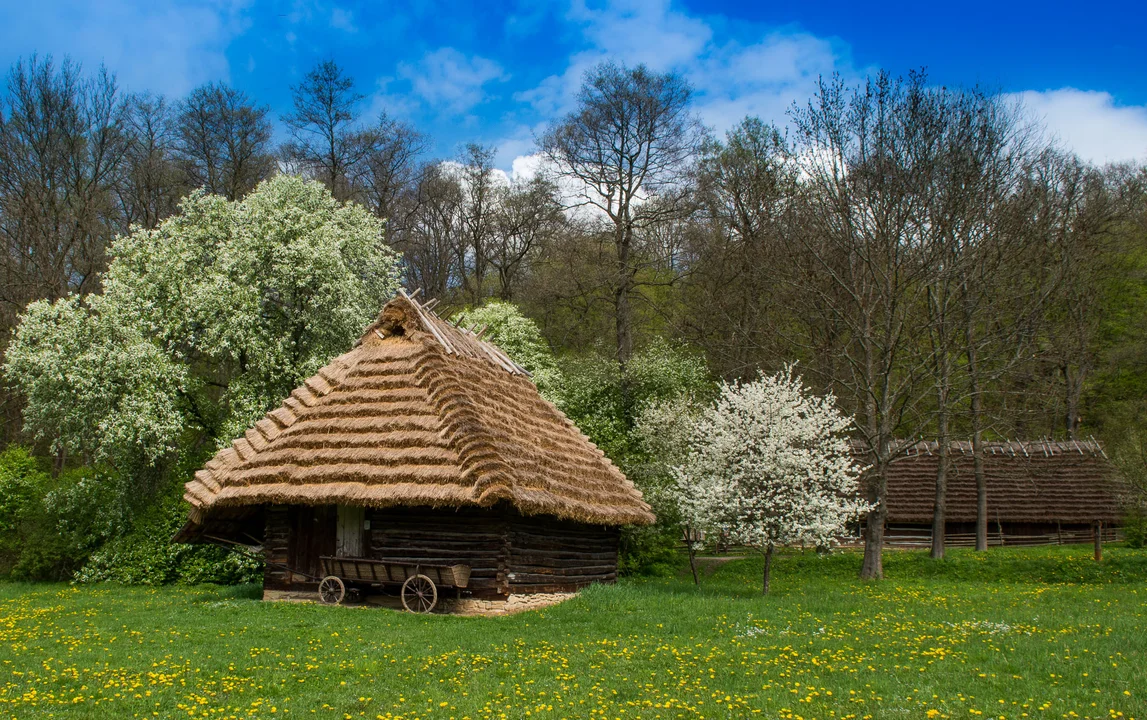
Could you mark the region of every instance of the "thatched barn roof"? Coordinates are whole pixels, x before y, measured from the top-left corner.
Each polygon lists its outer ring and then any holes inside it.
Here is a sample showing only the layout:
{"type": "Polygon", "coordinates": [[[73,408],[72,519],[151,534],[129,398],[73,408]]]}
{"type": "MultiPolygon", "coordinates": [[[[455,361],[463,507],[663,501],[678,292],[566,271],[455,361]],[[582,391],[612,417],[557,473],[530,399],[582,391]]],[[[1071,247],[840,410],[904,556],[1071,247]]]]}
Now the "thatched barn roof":
{"type": "MultiPolygon", "coordinates": [[[[1116,522],[1122,518],[1122,495],[1125,488],[1098,442],[1023,441],[1025,442],[984,442],[984,462],[988,496],[988,509],[991,522],[1079,524],[1099,521],[1116,522]]],[[[889,523],[928,523],[932,521],[935,496],[935,480],[939,462],[938,445],[934,442],[921,442],[908,447],[895,458],[888,469],[887,505],[889,523]]],[[[974,522],[976,518],[976,490],[971,443],[953,441],[950,446],[951,463],[948,478],[946,517],[949,522],[974,522]]]]}
{"type": "MultiPolygon", "coordinates": [[[[439,318],[425,305],[403,293],[387,305],[351,351],[334,359],[229,447],[219,452],[186,486],[185,497],[191,505],[190,526],[201,525],[213,515],[223,519],[240,507],[270,504],[344,504],[370,506],[486,507],[507,502],[524,515],[546,515],[598,525],[645,524],[655,520],[639,491],[570,420],[540,395],[525,371],[492,344],[439,318]]],[[[189,526],[181,535],[195,534],[189,526]]]]}

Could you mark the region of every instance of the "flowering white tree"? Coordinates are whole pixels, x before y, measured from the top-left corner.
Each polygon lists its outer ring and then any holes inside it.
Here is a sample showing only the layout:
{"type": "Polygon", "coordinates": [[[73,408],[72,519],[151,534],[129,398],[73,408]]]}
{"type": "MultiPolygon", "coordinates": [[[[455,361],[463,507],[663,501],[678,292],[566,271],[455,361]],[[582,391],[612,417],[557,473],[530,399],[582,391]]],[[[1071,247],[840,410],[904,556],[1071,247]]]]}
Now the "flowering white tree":
{"type": "Polygon", "coordinates": [[[676,491],[675,469],[688,459],[689,445],[703,407],[691,393],[682,393],[674,397],[654,400],[646,404],[635,419],[633,433],[645,450],[645,461],[628,470],[628,475],[635,481],[661,522],[669,517],[680,522],[689,557],[690,567],[695,584],[699,584],[695,559],[696,552],[702,545],[697,539],[696,529],[687,517],[673,518],[681,510],[676,491]]]}
{"type": "Polygon", "coordinates": [[[796,543],[832,545],[848,521],[868,509],[857,493],[857,481],[863,469],[853,460],[846,432],[852,421],[836,408],[834,396],[813,396],[790,367],[780,373],[748,383],[723,384],[718,398],[694,426],[687,460],[676,469],[677,491],[683,515],[693,524],[710,532],[723,533],[732,541],[758,549],[764,554],[763,592],[769,592],[771,565],[775,546],[796,543]]]}
{"type": "Polygon", "coordinates": [[[399,256],[383,243],[383,224],[358,205],[338,203],[321,184],[283,175],[264,182],[240,202],[196,191],[181,203],[181,212],[153,230],[137,228],[114,242],[101,294],[30,303],[7,351],[3,375],[27,398],[26,429],[38,440],[50,442],[59,450],[119,466],[141,459],[149,464],[173,453],[182,441],[228,443],[336,354],[346,351],[398,286],[399,256]]]}

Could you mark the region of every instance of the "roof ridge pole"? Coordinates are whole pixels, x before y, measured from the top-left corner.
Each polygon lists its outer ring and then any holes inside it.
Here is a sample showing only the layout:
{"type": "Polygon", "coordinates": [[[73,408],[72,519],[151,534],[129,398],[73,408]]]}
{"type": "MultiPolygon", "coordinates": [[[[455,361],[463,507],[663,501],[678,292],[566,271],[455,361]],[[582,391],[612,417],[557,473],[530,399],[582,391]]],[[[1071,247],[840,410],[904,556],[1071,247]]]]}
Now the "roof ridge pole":
{"type": "Polygon", "coordinates": [[[433,334],[445,351],[449,354],[455,354],[454,348],[439,331],[435,326],[433,318],[427,315],[423,314],[421,309],[416,302],[412,302],[413,306],[419,314],[419,317],[425,327],[433,334]]]}
{"type": "Polygon", "coordinates": [[[1095,441],[1094,435],[1090,435],[1091,440],[1094,445],[1094,448],[1093,452],[1096,451],[1104,457],[1104,459],[1109,459],[1102,447],[1102,446],[1096,439],[1095,441]]]}

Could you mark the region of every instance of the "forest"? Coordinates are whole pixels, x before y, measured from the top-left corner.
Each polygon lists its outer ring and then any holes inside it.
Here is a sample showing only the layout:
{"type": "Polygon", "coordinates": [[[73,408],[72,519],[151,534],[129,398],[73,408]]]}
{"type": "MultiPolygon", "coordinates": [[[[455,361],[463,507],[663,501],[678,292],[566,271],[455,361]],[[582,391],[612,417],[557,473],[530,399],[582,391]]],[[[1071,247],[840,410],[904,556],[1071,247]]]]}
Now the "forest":
{"type": "MultiPolygon", "coordinates": [[[[937,87],[924,71],[874,74],[856,86],[828,76],[777,125],[749,116],[723,134],[703,125],[692,109],[693,88],[680,75],[605,63],[587,72],[574,110],[537,134],[533,173],[511,176],[495,166],[496,148],[473,142],[449,157],[431,157],[431,138],[387,113],[368,117],[361,88],[333,61],[320,62],[293,91],[293,108],[279,118],[257,99],[222,83],[207,84],[180,98],[125,93],[109,71],[31,56],[10,68],[0,100],[0,347],[5,356],[0,422],[0,572],[39,577],[159,581],[251,578],[251,567],[211,549],[168,548],[141,559],[173,535],[184,512],[176,489],[203,460],[351,342],[399,285],[439,300],[438,314],[491,327],[491,337],[534,373],[537,385],[657,503],[660,469],[640,418],[657,402],[713,396],[716,382],[748,380],[792,367],[812,389],[835,396],[869,465],[863,577],[881,577],[883,471],[903,447],[918,440],[971,440],[974,454],[990,438],[1100,439],[1133,483],[1147,479],[1147,170],[1137,165],[1092,166],[1062,147],[1016,99],[984,87],[937,87]]],[[[670,511],[660,524],[626,536],[626,570],[654,570],[680,537],[670,511]]],[[[944,460],[937,477],[936,534],[943,554],[944,460]]]]}

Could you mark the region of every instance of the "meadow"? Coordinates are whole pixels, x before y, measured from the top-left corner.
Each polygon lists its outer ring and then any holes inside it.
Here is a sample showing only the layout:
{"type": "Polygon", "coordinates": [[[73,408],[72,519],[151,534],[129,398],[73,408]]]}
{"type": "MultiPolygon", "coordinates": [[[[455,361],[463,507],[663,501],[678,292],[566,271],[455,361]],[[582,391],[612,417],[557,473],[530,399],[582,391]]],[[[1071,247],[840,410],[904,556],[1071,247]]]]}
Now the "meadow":
{"type": "Polygon", "coordinates": [[[0,584],[0,717],[27,718],[561,718],[869,718],[1147,718],[1147,551],[1110,547],[1101,566],[1091,560],[1089,546],[992,550],[987,555],[958,550],[938,564],[917,552],[887,552],[885,582],[856,581],[858,554],[785,553],[776,561],[772,595],[759,595],[761,561],[749,557],[713,568],[697,589],[688,577],[625,580],[614,586],[594,587],[552,609],[496,618],[415,616],[382,609],[260,602],[258,587],[127,587],[111,585],[0,584]]]}

